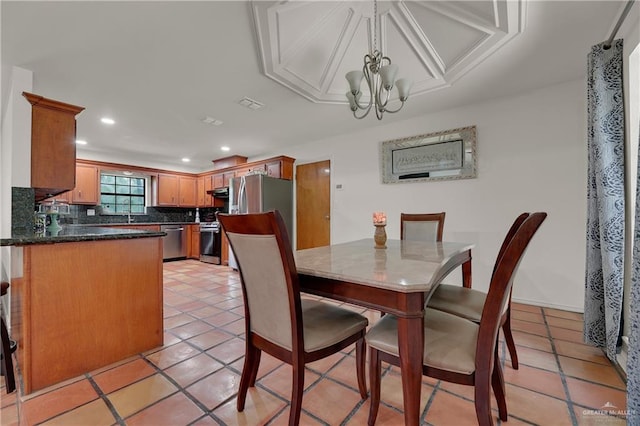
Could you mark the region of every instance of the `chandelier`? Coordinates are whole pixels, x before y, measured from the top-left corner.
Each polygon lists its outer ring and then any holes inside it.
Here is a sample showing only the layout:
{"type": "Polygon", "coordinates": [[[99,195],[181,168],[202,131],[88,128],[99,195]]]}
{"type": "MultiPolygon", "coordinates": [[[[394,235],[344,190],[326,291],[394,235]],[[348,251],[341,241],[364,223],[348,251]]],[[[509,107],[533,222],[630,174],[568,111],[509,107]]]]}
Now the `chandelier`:
{"type": "Polygon", "coordinates": [[[362,71],[358,70],[350,71],[345,76],[351,88],[346,94],[352,112],[355,118],[361,119],[367,116],[373,106],[377,119],[381,120],[385,112],[394,113],[401,109],[408,98],[412,82],[404,77],[395,81],[399,66],[391,63],[391,59],[377,49],[377,28],[378,22],[377,1],[374,0],[374,24],[372,52],[364,56],[364,64],[362,71]],[[387,107],[394,84],[397,89],[401,105],[396,109],[391,110],[387,107]],[[362,94],[360,89],[363,77],[366,81],[370,95],[368,103],[363,105],[360,101],[362,94]],[[365,111],[359,116],[358,111],[365,111]]]}

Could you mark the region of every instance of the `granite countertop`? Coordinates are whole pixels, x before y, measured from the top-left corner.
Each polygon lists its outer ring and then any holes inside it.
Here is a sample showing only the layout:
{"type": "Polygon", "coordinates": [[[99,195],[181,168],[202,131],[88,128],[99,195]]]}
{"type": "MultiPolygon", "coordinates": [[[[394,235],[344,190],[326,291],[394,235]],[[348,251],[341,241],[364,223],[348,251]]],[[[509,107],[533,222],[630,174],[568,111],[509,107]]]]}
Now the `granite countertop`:
{"type": "Polygon", "coordinates": [[[75,227],[103,227],[126,226],[142,226],[149,225],[147,226],[166,225],[198,225],[201,223],[193,222],[133,222],[129,223],[125,222],[118,223],[103,223],[81,224],[68,224],[62,226],[75,227]]]}
{"type": "Polygon", "coordinates": [[[162,237],[166,235],[166,232],[126,229],[122,229],[118,227],[84,226],[70,226],[64,225],[60,231],[51,233],[50,231],[40,232],[29,230],[13,232],[10,238],[0,238],[0,246],[18,246],[38,244],[51,244],[55,243],[106,240],[143,238],[152,237],[162,237]]]}

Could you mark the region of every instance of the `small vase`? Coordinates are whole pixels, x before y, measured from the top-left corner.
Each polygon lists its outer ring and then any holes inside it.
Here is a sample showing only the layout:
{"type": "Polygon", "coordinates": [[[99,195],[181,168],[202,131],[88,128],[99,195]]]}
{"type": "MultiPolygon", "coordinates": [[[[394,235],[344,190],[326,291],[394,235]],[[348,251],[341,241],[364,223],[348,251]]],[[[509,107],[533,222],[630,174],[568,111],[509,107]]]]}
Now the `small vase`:
{"type": "Polygon", "coordinates": [[[375,244],[375,248],[379,248],[382,249],[386,248],[386,242],[387,238],[385,229],[386,225],[380,224],[374,224],[375,228],[374,238],[375,244]]]}

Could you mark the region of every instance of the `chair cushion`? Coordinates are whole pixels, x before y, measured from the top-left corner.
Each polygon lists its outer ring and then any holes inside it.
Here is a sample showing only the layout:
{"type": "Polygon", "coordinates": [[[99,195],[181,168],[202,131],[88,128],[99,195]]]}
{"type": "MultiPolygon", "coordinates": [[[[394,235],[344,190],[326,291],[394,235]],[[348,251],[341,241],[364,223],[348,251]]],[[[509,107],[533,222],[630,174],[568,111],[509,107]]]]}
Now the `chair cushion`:
{"type": "Polygon", "coordinates": [[[303,322],[304,344],[304,348],[306,352],[312,352],[332,345],[339,342],[352,335],[366,328],[368,324],[367,318],[353,311],[330,304],[315,300],[306,299],[302,299],[301,302],[303,322]]]}
{"type": "Polygon", "coordinates": [[[432,308],[465,318],[475,322],[479,323],[481,318],[482,312],[486,297],[486,293],[464,287],[452,285],[439,285],[427,303],[428,308],[432,308]]]}
{"type": "MultiPolygon", "coordinates": [[[[457,316],[433,309],[425,309],[423,363],[427,366],[449,371],[465,374],[472,374],[475,370],[475,356],[479,326],[473,322],[457,316]]],[[[397,325],[397,318],[392,315],[385,315],[370,329],[366,336],[367,343],[373,348],[399,357],[397,325]]]]}

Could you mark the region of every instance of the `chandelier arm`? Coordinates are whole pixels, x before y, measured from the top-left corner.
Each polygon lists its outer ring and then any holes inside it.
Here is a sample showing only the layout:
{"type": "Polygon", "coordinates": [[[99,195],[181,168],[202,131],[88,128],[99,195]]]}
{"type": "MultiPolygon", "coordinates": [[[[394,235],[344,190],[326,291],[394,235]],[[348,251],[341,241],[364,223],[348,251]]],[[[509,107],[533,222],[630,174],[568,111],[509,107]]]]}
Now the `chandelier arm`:
{"type": "Polygon", "coordinates": [[[404,101],[401,101],[401,105],[396,109],[394,110],[390,110],[386,108],[385,107],[385,112],[391,113],[395,113],[401,110],[403,107],[405,103],[404,101]]]}
{"type": "Polygon", "coordinates": [[[356,119],[362,119],[366,117],[369,113],[371,111],[371,107],[370,107],[366,109],[364,113],[360,116],[357,115],[357,110],[352,112],[354,113],[353,114],[356,119]]]}
{"type": "Polygon", "coordinates": [[[378,120],[382,120],[383,116],[383,112],[385,111],[381,110],[377,109],[379,108],[374,109],[376,110],[376,116],[378,120]]]}

